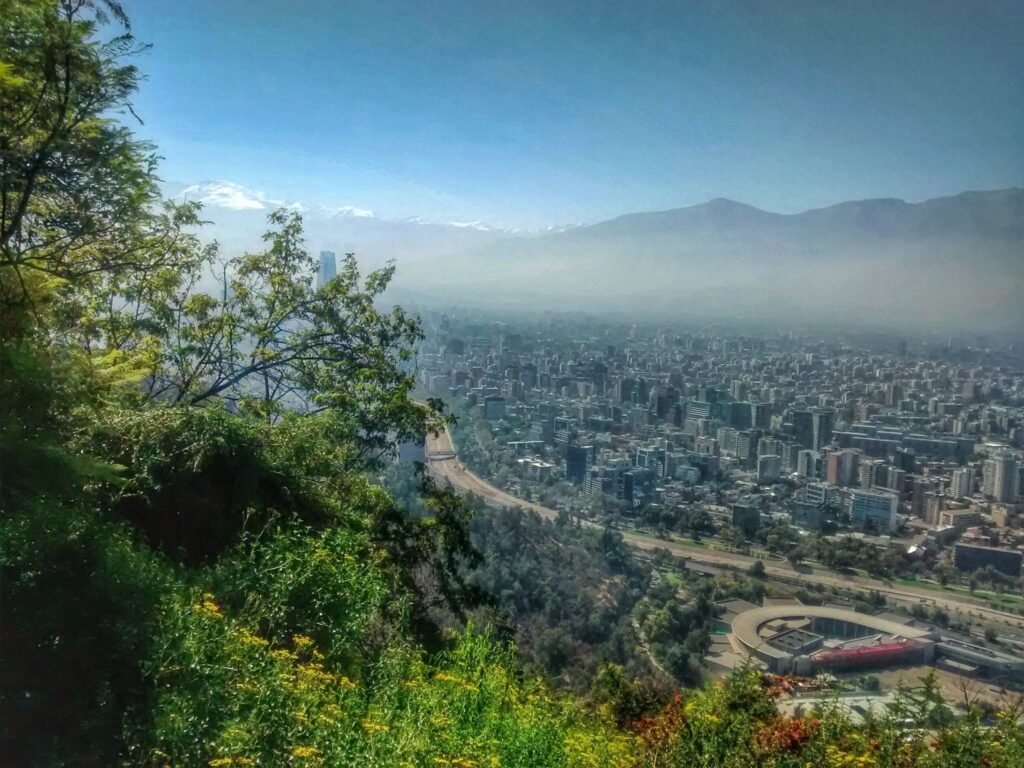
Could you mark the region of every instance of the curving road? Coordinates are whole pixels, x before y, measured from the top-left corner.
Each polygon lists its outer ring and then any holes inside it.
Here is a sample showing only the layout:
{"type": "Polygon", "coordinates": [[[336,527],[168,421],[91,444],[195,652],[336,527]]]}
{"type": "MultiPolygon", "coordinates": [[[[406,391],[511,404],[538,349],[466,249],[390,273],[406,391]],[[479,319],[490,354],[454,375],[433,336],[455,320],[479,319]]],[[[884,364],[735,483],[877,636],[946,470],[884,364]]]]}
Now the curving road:
{"type": "MultiPolygon", "coordinates": [[[[875,578],[848,575],[827,569],[801,566],[797,570],[787,562],[763,561],[766,575],[778,580],[802,584],[814,584],[879,593],[894,601],[908,603],[928,603],[950,612],[971,613],[980,618],[1018,628],[1024,628],[1024,617],[987,607],[981,600],[939,591],[907,586],[895,586],[875,578]]],[[[559,515],[557,511],[514,496],[493,485],[466,468],[458,458],[449,431],[429,436],[426,445],[428,471],[437,478],[445,480],[459,490],[479,496],[485,500],[504,507],[530,509],[545,518],[554,519],[559,515]]],[[[731,552],[712,550],[693,544],[667,540],[631,531],[622,531],[623,539],[633,547],[645,550],[667,550],[673,555],[707,565],[745,568],[758,560],[753,557],[731,552]]]]}

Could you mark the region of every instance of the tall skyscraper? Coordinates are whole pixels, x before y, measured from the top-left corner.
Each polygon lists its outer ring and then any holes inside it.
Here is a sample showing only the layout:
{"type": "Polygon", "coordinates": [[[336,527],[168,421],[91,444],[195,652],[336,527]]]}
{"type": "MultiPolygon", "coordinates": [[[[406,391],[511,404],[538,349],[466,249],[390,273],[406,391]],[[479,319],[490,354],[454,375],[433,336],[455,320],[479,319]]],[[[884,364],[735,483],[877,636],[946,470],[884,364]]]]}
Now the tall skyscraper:
{"type": "Polygon", "coordinates": [[[1013,454],[1005,452],[989,458],[984,462],[983,471],[983,492],[997,502],[1015,502],[1019,494],[1019,466],[1013,454]]]}
{"type": "Polygon", "coordinates": [[[791,414],[793,434],[795,441],[805,449],[816,450],[814,443],[813,416],[812,412],[808,410],[793,410],[791,414]]]}
{"type": "Polygon", "coordinates": [[[959,500],[971,495],[973,493],[974,479],[974,469],[965,467],[955,470],[952,474],[952,478],[950,488],[950,495],[955,499],[959,500]]]}
{"type": "Polygon", "coordinates": [[[826,408],[816,408],[812,410],[794,410],[791,414],[793,429],[793,434],[796,441],[805,448],[818,451],[831,442],[835,413],[834,409],[826,408]]]}
{"type": "Polygon", "coordinates": [[[814,445],[811,446],[813,450],[819,451],[825,446],[829,444],[832,440],[835,411],[831,409],[822,409],[814,412],[812,417],[814,445]]]}
{"type": "Polygon", "coordinates": [[[321,251],[319,257],[319,266],[317,280],[317,287],[321,288],[336,276],[337,272],[336,257],[335,253],[331,251],[321,251]]]}

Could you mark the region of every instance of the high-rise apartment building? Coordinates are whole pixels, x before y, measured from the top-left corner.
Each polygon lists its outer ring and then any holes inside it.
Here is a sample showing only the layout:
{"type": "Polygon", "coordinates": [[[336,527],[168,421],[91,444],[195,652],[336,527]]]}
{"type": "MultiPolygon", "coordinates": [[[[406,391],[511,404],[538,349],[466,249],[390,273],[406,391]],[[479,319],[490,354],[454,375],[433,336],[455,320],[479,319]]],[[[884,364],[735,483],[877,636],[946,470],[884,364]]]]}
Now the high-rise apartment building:
{"type": "Polygon", "coordinates": [[[818,477],[817,471],[818,456],[817,452],[807,449],[799,450],[796,472],[802,477],[818,477]]]}
{"type": "Polygon", "coordinates": [[[1019,486],[1019,466],[1013,454],[1006,452],[990,457],[984,463],[982,492],[997,502],[1011,503],[1016,501],[1020,491],[1019,486]]]}
{"type": "Polygon", "coordinates": [[[812,414],[813,437],[814,444],[811,447],[815,450],[820,450],[831,442],[833,433],[835,411],[831,409],[819,409],[812,414]]]}
{"type": "Polygon", "coordinates": [[[975,469],[966,467],[955,470],[952,474],[952,478],[949,490],[949,495],[953,498],[959,500],[969,496],[973,493],[975,469]]]}
{"type": "Polygon", "coordinates": [[[831,484],[842,487],[853,486],[858,479],[858,467],[861,451],[854,449],[845,449],[828,454],[826,462],[826,480],[831,484]]]}

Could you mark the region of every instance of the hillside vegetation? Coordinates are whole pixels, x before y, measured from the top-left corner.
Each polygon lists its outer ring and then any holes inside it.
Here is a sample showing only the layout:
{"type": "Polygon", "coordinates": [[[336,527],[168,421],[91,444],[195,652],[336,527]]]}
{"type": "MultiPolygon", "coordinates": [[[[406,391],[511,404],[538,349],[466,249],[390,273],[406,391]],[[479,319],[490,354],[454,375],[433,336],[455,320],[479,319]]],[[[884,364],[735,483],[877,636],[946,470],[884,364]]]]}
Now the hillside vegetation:
{"type": "MultiPolygon", "coordinates": [[[[396,766],[472,768],[527,766],[1018,766],[1024,763],[1024,734],[1015,711],[984,724],[978,712],[952,725],[931,715],[941,706],[930,688],[905,693],[898,708],[856,728],[833,708],[796,720],[778,715],[774,702],[787,683],[745,670],[725,682],[656,701],[618,666],[604,666],[587,701],[556,692],[522,669],[513,647],[489,628],[466,620],[492,589],[514,589],[515,579],[498,567],[480,569],[467,507],[448,491],[421,481],[417,501],[399,503],[374,481],[401,441],[417,441],[447,420],[441,403],[415,404],[408,364],[421,331],[401,309],[379,309],[392,268],[361,275],[352,259],[326,287],[315,288],[315,264],[303,248],[301,219],[292,211],[271,214],[263,251],[227,259],[198,239],[199,207],[160,199],[154,149],[132,137],[130,99],[139,83],[128,20],[114,1],[2,0],[0,4],[0,471],[0,756],[10,766],[396,766]],[[215,296],[195,290],[210,275],[222,282],[215,296]]],[[[597,572],[606,566],[580,555],[597,572]]]]}

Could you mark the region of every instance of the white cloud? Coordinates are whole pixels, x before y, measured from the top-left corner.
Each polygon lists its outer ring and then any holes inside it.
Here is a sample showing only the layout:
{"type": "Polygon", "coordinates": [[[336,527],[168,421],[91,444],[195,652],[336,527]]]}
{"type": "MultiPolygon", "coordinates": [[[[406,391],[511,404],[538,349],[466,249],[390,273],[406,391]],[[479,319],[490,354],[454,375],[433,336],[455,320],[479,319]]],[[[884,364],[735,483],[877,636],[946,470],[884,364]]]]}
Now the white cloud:
{"type": "Polygon", "coordinates": [[[491,231],[493,228],[480,221],[462,222],[452,221],[454,222],[449,222],[450,226],[459,228],[474,229],[482,231],[491,231]]]}
{"type": "Polygon", "coordinates": [[[231,181],[220,180],[190,185],[180,193],[183,198],[200,202],[207,206],[239,211],[285,208],[303,213],[309,213],[325,217],[358,218],[377,218],[372,210],[349,205],[337,206],[316,205],[311,207],[297,201],[290,202],[271,197],[262,192],[231,181]]]}
{"type": "Polygon", "coordinates": [[[320,212],[327,216],[332,216],[359,218],[376,218],[375,214],[372,210],[360,208],[353,206],[325,206],[321,205],[316,207],[320,212]]]}
{"type": "Polygon", "coordinates": [[[182,193],[185,198],[197,201],[204,204],[234,210],[261,210],[267,208],[269,204],[278,205],[278,201],[269,200],[263,193],[229,181],[216,181],[188,186],[182,193]]]}

